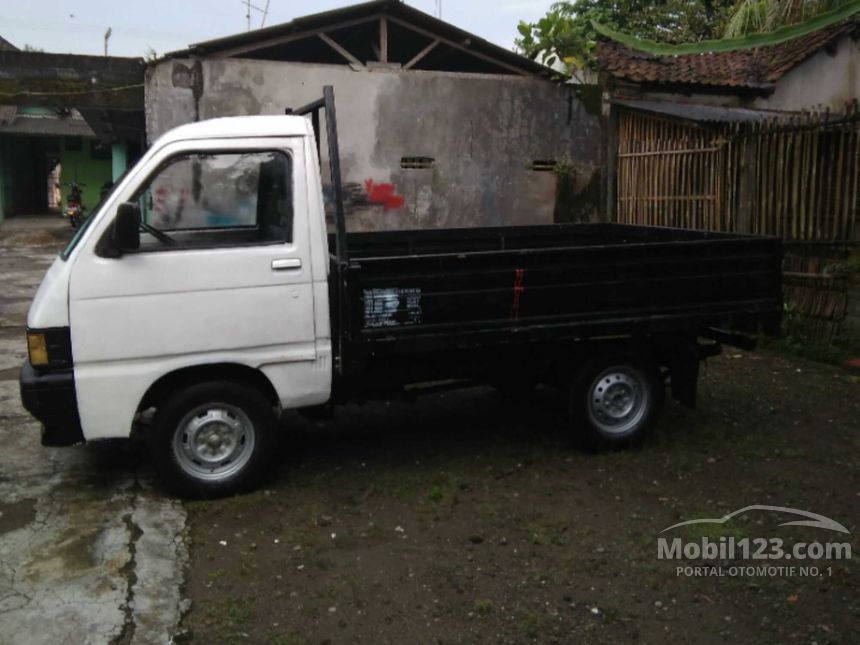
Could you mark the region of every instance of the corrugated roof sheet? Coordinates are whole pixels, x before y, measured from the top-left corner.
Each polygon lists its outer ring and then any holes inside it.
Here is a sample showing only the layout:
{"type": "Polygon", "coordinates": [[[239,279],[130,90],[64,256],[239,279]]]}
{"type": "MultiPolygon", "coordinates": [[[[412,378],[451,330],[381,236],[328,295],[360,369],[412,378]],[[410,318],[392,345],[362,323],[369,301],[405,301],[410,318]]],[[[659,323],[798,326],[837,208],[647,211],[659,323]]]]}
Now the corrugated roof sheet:
{"type": "Polygon", "coordinates": [[[700,122],[718,122],[723,123],[764,121],[779,116],[784,116],[786,113],[768,110],[759,110],[735,107],[724,107],[664,101],[613,99],[613,103],[619,105],[659,114],[700,122]]]}
{"type": "Polygon", "coordinates": [[[616,78],[639,82],[717,86],[757,89],[769,87],[791,69],[829,44],[860,29],[857,19],[851,19],[792,40],[768,47],[725,52],[683,55],[658,55],[641,52],[612,41],[600,41],[597,46],[597,59],[601,70],[616,78]]]}
{"type": "Polygon", "coordinates": [[[0,133],[5,134],[55,136],[76,136],[93,137],[96,135],[84,119],[79,116],[62,117],[56,116],[27,115],[19,113],[9,120],[0,121],[0,133]]]}

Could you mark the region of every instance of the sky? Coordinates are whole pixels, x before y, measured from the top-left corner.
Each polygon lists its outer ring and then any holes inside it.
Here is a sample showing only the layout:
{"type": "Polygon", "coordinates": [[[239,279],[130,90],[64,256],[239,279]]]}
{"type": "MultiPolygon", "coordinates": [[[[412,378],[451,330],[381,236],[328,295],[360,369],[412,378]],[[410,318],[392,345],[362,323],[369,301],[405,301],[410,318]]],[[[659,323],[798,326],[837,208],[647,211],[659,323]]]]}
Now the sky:
{"type": "MultiPolygon", "coordinates": [[[[109,54],[116,56],[144,56],[151,47],[159,54],[182,49],[193,43],[247,31],[245,0],[0,0],[0,35],[19,48],[29,45],[50,52],[100,55],[104,53],[104,34],[110,26],[109,54]]],[[[511,49],[517,35],[516,26],[520,20],[533,21],[545,14],[552,0],[442,0],[442,19],[501,46],[511,49]]],[[[266,26],[287,22],[295,17],[355,4],[360,0],[324,0],[318,1],[270,0],[266,26]]],[[[437,0],[407,0],[407,4],[435,16],[437,0]]],[[[259,28],[262,13],[252,10],[252,28],[259,28]]],[[[252,0],[253,6],[264,7],[267,0],[252,0]]]]}

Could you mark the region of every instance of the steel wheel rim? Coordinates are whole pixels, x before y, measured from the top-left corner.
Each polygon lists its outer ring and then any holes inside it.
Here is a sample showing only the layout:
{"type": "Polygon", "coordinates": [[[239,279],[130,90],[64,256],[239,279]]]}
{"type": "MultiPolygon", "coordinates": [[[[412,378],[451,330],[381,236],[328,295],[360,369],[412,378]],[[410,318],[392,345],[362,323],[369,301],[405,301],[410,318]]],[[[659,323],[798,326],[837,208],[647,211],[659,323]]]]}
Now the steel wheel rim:
{"type": "Polygon", "coordinates": [[[635,430],[646,415],[650,406],[650,392],[646,381],[641,372],[629,366],[614,366],[603,371],[592,381],[588,393],[588,410],[590,422],[601,432],[613,436],[623,435],[635,430]]]}
{"type": "Polygon", "coordinates": [[[175,429],[172,445],[174,456],[183,472],[196,479],[208,481],[219,481],[230,478],[243,469],[250,459],[255,446],[255,428],[247,414],[238,407],[222,402],[214,402],[198,406],[185,415],[175,429]]]}

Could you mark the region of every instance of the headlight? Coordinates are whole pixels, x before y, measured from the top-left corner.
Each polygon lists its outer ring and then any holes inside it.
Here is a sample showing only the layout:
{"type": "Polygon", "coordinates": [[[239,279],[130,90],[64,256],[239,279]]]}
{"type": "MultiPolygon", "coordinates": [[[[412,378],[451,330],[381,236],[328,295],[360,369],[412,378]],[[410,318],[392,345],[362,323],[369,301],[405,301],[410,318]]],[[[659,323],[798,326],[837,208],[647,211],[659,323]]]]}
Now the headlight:
{"type": "Polygon", "coordinates": [[[39,369],[63,370],[72,368],[71,340],[69,327],[52,327],[54,328],[26,329],[29,358],[31,365],[39,369]]]}
{"type": "Polygon", "coordinates": [[[47,366],[49,362],[47,344],[44,332],[33,332],[27,331],[27,344],[30,363],[34,366],[47,366]]]}

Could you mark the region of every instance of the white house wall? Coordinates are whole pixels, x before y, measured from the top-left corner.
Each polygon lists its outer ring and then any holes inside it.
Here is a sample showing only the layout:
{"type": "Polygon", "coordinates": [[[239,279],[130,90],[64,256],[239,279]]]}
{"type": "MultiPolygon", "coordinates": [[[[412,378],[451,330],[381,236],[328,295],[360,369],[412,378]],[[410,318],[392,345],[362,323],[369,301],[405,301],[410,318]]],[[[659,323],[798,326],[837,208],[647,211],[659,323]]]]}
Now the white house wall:
{"type": "Polygon", "coordinates": [[[822,50],[788,72],[779,80],[772,95],[765,99],[758,99],[753,103],[753,107],[767,109],[795,111],[820,107],[829,108],[835,112],[843,112],[845,103],[860,98],[860,42],[854,40],[850,37],[844,37],[838,43],[835,54],[831,55],[826,50],[822,50]]]}

